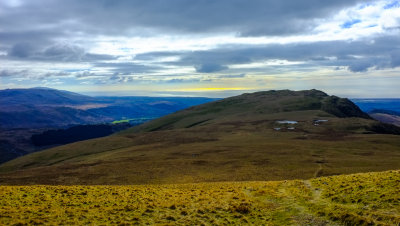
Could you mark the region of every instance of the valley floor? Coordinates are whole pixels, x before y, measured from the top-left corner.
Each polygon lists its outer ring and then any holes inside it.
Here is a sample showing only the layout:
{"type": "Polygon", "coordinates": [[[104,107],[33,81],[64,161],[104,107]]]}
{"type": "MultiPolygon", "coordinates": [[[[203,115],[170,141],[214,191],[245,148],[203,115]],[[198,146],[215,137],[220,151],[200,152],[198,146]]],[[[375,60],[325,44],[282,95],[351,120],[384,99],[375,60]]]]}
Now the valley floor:
{"type": "Polygon", "coordinates": [[[370,224],[383,225],[400,225],[400,170],[392,171],[324,177],[307,180],[298,180],[255,182],[225,182],[159,185],[71,186],[47,186],[43,185],[25,186],[0,186],[0,224],[72,224],[76,225],[91,224],[131,224],[218,225],[244,224],[263,225],[356,225],[370,224]]]}

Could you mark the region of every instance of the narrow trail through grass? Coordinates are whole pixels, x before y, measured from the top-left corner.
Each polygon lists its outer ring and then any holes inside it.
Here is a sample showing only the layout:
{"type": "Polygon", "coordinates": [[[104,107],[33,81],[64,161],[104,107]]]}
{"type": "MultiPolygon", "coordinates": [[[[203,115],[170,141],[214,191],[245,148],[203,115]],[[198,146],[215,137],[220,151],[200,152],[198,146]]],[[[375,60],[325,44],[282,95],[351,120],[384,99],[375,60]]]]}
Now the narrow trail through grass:
{"type": "Polygon", "coordinates": [[[323,165],[324,164],[320,163],[318,164],[318,168],[314,174],[314,178],[321,176],[323,171],[323,165]]]}

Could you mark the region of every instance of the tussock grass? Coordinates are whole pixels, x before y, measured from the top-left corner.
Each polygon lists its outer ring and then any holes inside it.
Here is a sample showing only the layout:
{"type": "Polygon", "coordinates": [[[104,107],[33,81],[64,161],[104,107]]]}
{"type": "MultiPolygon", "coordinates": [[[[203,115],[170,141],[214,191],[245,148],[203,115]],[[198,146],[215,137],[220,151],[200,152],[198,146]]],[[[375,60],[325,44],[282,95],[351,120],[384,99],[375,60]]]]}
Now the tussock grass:
{"type": "Polygon", "coordinates": [[[396,225],[400,224],[400,171],[390,171],[386,172],[381,172],[325,177],[311,180],[311,183],[315,190],[316,195],[314,203],[309,206],[320,215],[329,217],[330,219],[343,221],[348,224],[364,225],[372,225],[389,224],[396,225]]]}
{"type": "Polygon", "coordinates": [[[206,225],[246,224],[259,225],[366,225],[370,224],[383,225],[396,225],[400,223],[400,171],[385,171],[387,172],[370,173],[325,177],[308,180],[300,180],[261,182],[225,182],[186,184],[154,185],[100,186],[0,186],[0,224],[69,224],[73,225],[92,224],[98,225],[105,224],[123,224],[206,225]]]}

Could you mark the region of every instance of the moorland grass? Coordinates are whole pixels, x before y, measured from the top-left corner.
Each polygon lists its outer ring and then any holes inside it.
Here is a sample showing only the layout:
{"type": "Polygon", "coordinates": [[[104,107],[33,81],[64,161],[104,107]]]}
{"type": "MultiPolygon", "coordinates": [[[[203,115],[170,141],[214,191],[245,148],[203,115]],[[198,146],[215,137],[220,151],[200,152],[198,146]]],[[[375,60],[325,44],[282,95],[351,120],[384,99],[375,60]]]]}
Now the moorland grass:
{"type": "Polygon", "coordinates": [[[326,132],[330,126],[335,126],[334,122],[316,127],[312,125],[312,121],[300,121],[294,131],[276,131],[272,130],[274,121],[263,121],[255,125],[250,122],[242,122],[235,125],[228,124],[208,125],[197,127],[145,133],[123,134],[66,145],[25,156],[6,163],[0,166],[0,184],[71,184],[144,184],[205,182],[259,180],[307,179],[317,176],[324,176],[362,172],[380,171],[400,168],[400,139],[395,135],[363,134],[351,134],[326,132]],[[312,133],[306,130],[319,130],[312,133]]]}
{"type": "Polygon", "coordinates": [[[127,224],[222,225],[230,224],[277,225],[396,225],[400,223],[400,171],[387,171],[376,173],[370,173],[325,177],[309,180],[300,180],[261,182],[227,182],[184,184],[108,186],[0,186],[0,224],[71,224],[75,225],[92,224],[127,224]]]}

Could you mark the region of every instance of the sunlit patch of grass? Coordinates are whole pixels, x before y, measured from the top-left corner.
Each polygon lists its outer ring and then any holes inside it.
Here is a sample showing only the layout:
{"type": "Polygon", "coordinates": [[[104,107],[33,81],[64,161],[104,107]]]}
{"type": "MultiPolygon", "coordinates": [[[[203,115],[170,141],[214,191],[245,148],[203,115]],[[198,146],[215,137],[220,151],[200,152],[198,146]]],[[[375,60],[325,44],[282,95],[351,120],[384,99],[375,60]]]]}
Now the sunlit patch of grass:
{"type": "Polygon", "coordinates": [[[400,224],[400,171],[388,171],[386,172],[368,173],[338,176],[326,177],[315,179],[311,181],[312,185],[316,187],[318,196],[315,203],[311,207],[315,209],[318,214],[327,216],[332,219],[359,225],[364,224],[389,224],[396,225],[400,224]]]}
{"type": "Polygon", "coordinates": [[[318,178],[308,181],[299,180],[268,182],[232,182],[158,185],[91,186],[0,186],[0,224],[71,224],[75,225],[90,224],[145,224],[216,225],[225,224],[282,225],[334,225],[338,223],[353,224],[390,224],[395,225],[400,223],[400,171],[389,171],[380,173],[369,173],[318,178]]]}
{"type": "MultiPolygon", "coordinates": [[[[15,223],[50,223],[83,224],[94,223],[98,224],[107,223],[118,224],[122,223],[163,224],[173,223],[184,224],[200,224],[204,223],[217,224],[227,224],[254,223],[264,220],[264,211],[270,207],[259,202],[254,203],[252,197],[245,194],[248,183],[205,183],[203,184],[166,185],[159,186],[155,185],[133,186],[10,186],[1,186],[1,198],[0,205],[1,211],[0,223],[8,224],[15,223]]],[[[266,183],[249,183],[255,186],[259,186],[266,183]]]]}

